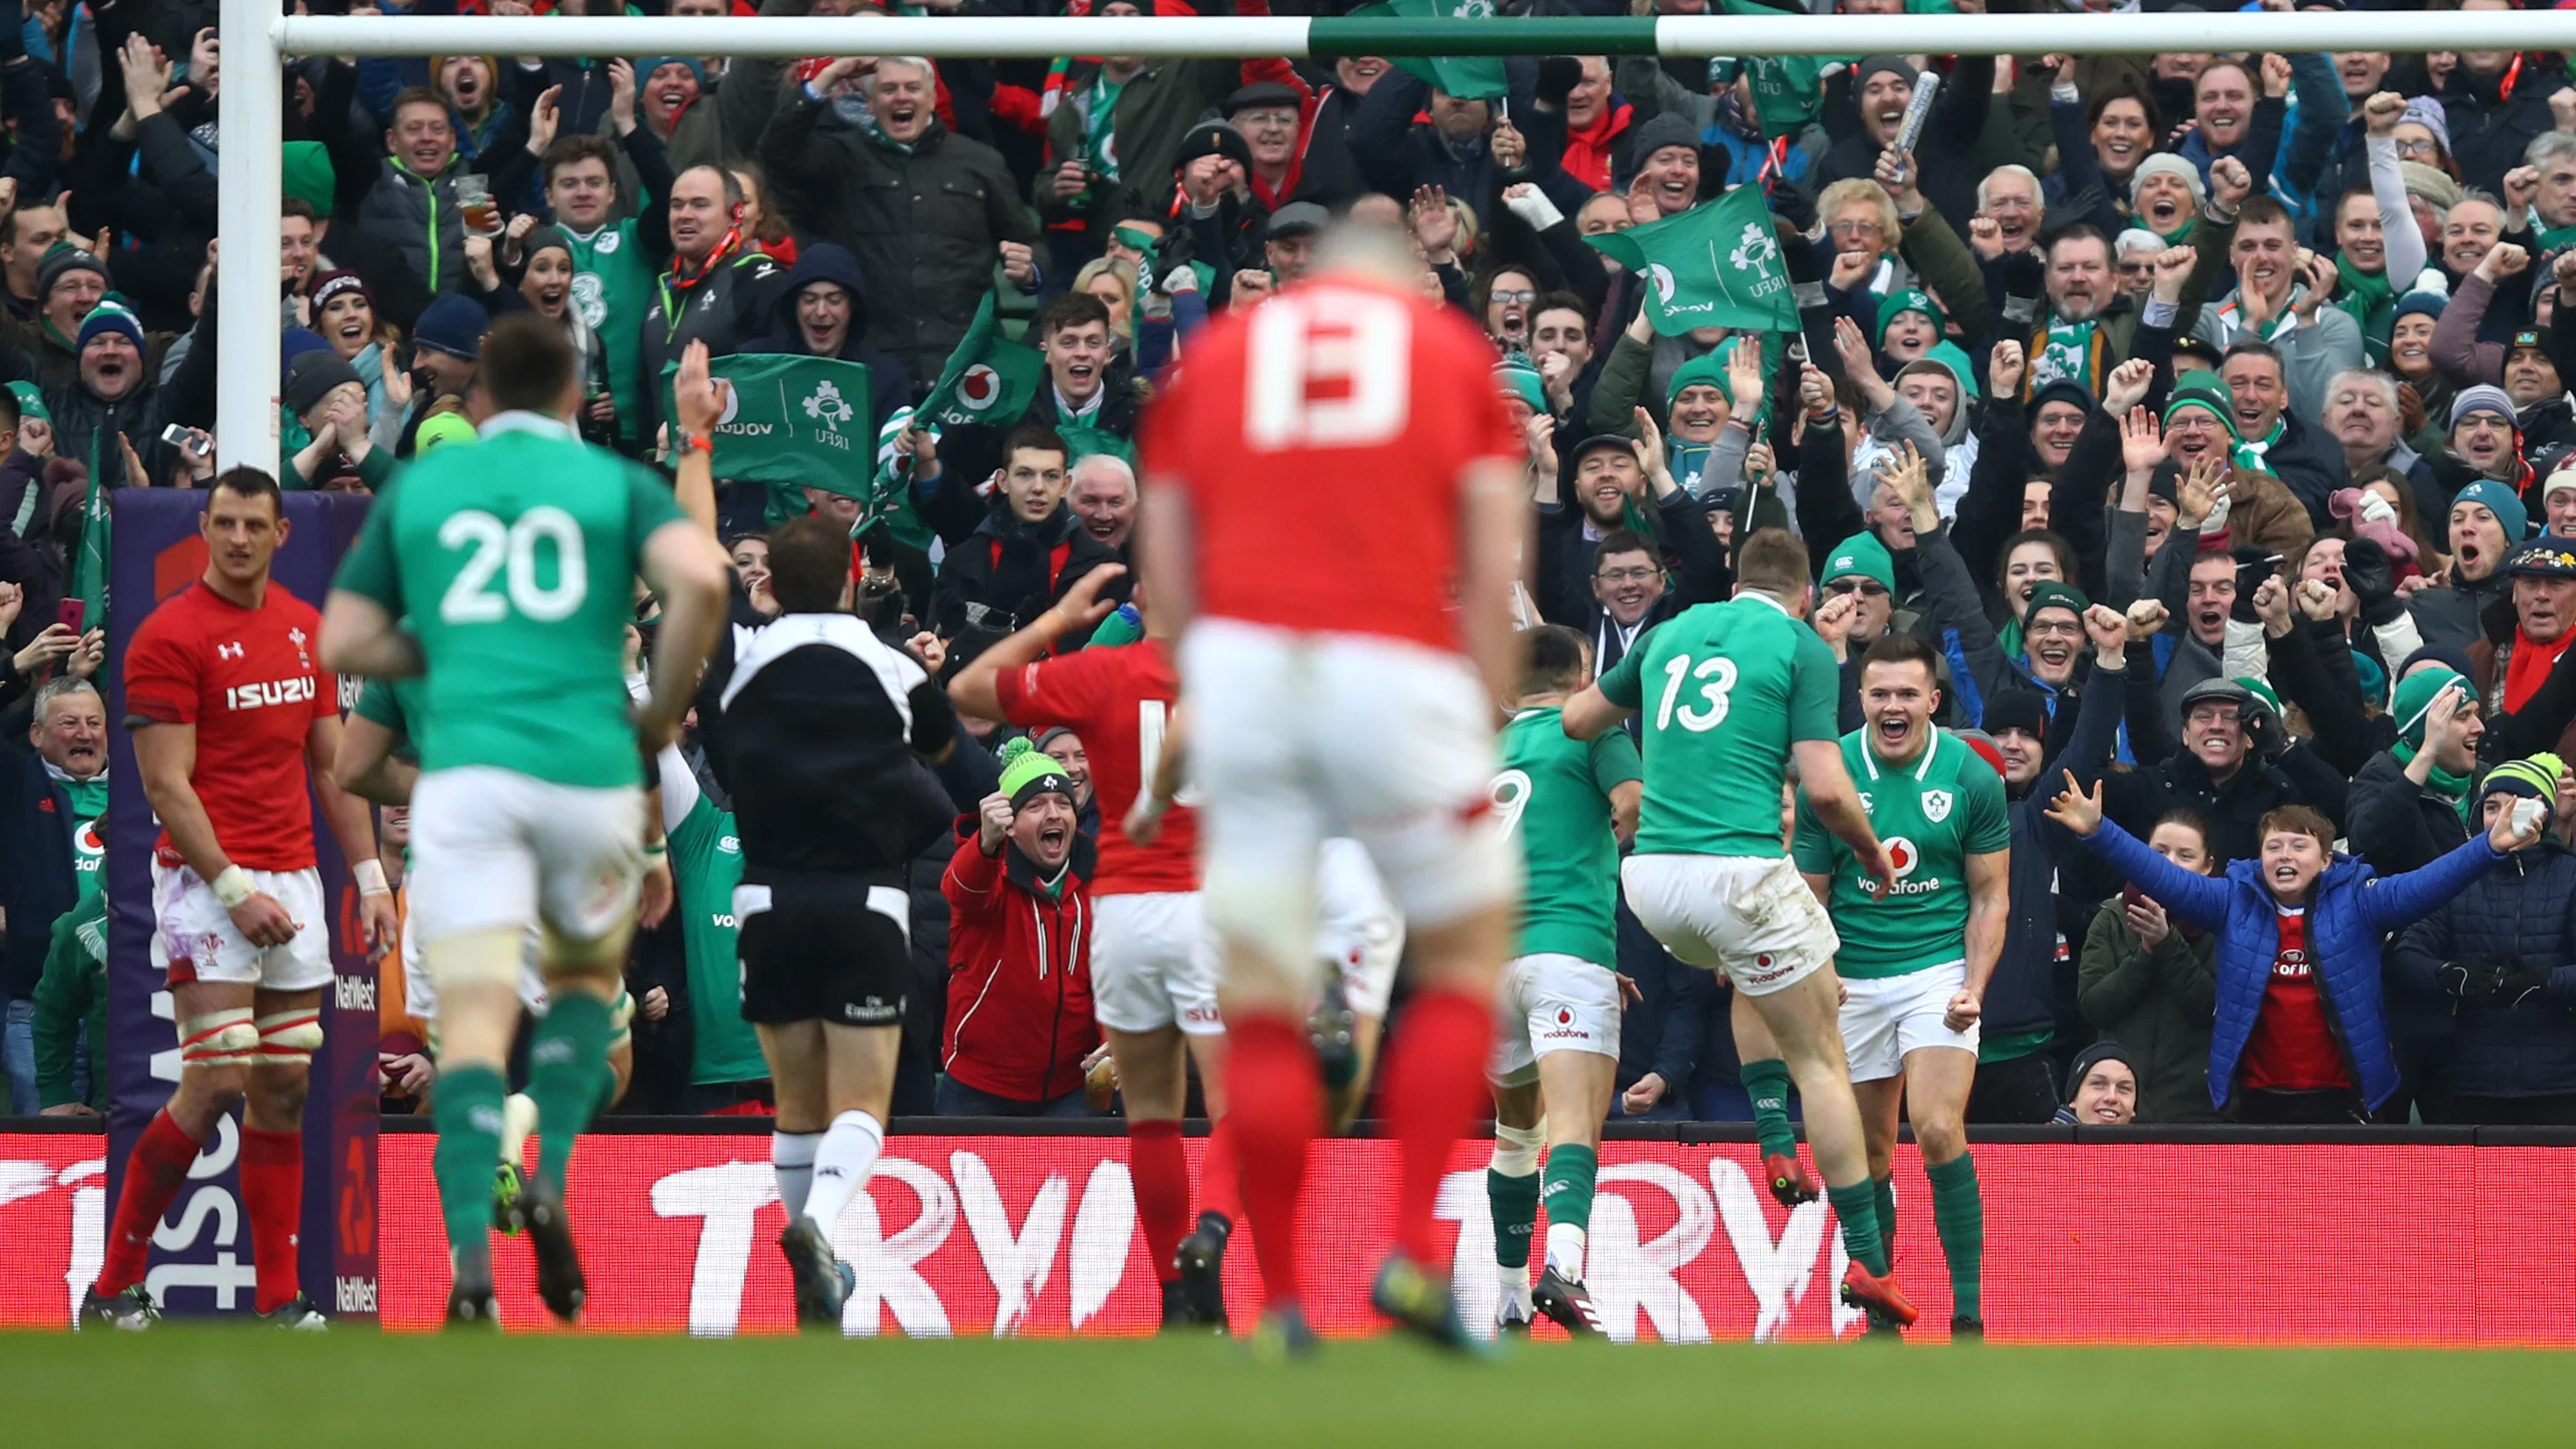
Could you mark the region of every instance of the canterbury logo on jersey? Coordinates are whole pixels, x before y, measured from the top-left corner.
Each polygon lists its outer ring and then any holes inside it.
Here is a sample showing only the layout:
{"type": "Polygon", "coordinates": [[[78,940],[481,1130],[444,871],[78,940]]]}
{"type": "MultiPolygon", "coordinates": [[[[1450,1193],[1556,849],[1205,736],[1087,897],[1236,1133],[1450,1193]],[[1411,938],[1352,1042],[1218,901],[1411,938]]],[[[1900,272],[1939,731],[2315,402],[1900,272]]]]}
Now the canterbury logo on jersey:
{"type": "Polygon", "coordinates": [[[226,691],[227,709],[241,710],[312,701],[317,697],[317,682],[312,675],[287,680],[232,686],[226,691]]]}

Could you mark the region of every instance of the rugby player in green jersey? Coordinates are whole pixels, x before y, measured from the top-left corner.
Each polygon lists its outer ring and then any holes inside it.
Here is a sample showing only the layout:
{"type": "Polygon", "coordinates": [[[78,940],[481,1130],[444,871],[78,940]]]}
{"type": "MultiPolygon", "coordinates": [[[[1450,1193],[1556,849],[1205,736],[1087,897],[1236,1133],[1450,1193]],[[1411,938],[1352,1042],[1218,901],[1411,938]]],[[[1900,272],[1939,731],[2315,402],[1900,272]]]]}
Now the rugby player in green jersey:
{"type": "Polygon", "coordinates": [[[1828,828],[1811,783],[1802,793],[1793,853],[1805,880],[1842,928],[1837,967],[1847,991],[1840,1029],[1864,1128],[1881,1237],[1892,1243],[1895,1226],[1891,1168],[1901,1102],[1912,1125],[1932,1189],[1935,1224],[1953,1282],[1953,1338],[1982,1335],[1981,1272],[1984,1215],[1963,1124],[1977,1062],[1982,993],[2000,955],[2007,920],[2011,831],[2002,779],[1972,748],[1930,724],[1940,700],[1936,656],[1922,639],[1902,634],[1882,637],[1863,655],[1860,688],[1865,725],[1841,739],[1840,755],[1892,868],[1893,881],[1868,871],[1828,828]]]}
{"type": "Polygon", "coordinates": [[[1839,990],[1831,964],[1839,942],[1833,925],[1784,852],[1778,803],[1793,758],[1818,816],[1883,883],[1895,874],[1858,800],[1836,739],[1837,666],[1806,619],[1815,595],[1805,547],[1785,530],[1763,529],[1749,537],[1738,564],[1736,596],[1726,603],[1697,605],[1661,625],[1604,677],[1566,703],[1562,724],[1568,736],[1589,741],[1642,710],[1644,791],[1636,849],[1621,870],[1628,901],[1642,924],[1685,964],[1724,972],[1776,1038],[1800,1091],[1813,1151],[1838,1218],[1850,1264],[1840,1290],[1844,1301],[1910,1323],[1916,1313],[1894,1281],[1879,1234],[1860,1122],[1835,1021],[1839,990]]]}
{"type": "Polygon", "coordinates": [[[1583,637],[1563,626],[1541,625],[1521,634],[1520,698],[1500,741],[1503,767],[1492,784],[1496,816],[1521,850],[1526,875],[1516,943],[1500,984],[1497,1034],[1488,1073],[1496,1093],[1496,1141],[1487,1181],[1503,1293],[1497,1318],[1502,1329],[1528,1328],[1534,1307],[1577,1337],[1603,1332],[1584,1285],[1585,1248],[1602,1128],[1613,1095],[1620,1040],[1621,993],[1615,968],[1619,843],[1636,830],[1643,770],[1628,732],[1611,729],[1585,743],[1569,739],[1561,725],[1563,703],[1588,682],[1589,662],[1583,637]],[[1549,1218],[1543,1267],[1534,1295],[1529,1275],[1535,1215],[1543,1196],[1549,1218]]]}
{"type": "Polygon", "coordinates": [[[606,1095],[605,1051],[645,860],[642,764],[673,737],[724,613],[727,559],[673,504],[670,488],[641,466],[581,443],[567,420],[582,403],[574,356],[562,329],[532,314],[504,317],[485,341],[469,404],[482,440],[416,460],[375,506],[334,581],[319,642],[327,668],[374,677],[425,676],[425,701],[410,721],[422,758],[411,823],[421,875],[412,906],[429,974],[441,997],[443,1061],[435,1167],[454,1266],[450,1322],[490,1322],[489,1198],[504,1128],[505,1058],[518,1018],[517,971],[523,933],[539,926],[551,1008],[531,1046],[530,1095],[539,1106],[540,1168],[522,1196],[542,1300],[559,1318],[577,1319],[586,1290],[562,1200],[572,1143],[606,1095]],[[663,601],[650,699],[638,710],[627,695],[621,645],[638,573],[663,601]]]}

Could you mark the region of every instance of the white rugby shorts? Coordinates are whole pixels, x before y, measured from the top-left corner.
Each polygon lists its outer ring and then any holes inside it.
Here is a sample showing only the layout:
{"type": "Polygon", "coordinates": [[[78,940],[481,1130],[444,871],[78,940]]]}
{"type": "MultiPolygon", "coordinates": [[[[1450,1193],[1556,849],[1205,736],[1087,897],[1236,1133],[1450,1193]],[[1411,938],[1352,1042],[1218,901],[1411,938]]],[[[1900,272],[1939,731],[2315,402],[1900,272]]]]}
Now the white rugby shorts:
{"type": "Polygon", "coordinates": [[[1405,919],[1396,909],[1365,846],[1350,837],[1332,837],[1320,843],[1316,882],[1317,921],[1316,954],[1341,971],[1346,1001],[1355,1013],[1383,1020],[1387,1013],[1405,941],[1405,919]]]}
{"type": "Polygon", "coordinates": [[[1175,1024],[1187,1035],[1216,1035],[1225,1031],[1217,996],[1221,958],[1213,933],[1204,924],[1201,897],[1196,891],[1100,895],[1093,900],[1093,933],[1090,957],[1095,1018],[1104,1028],[1141,1034],[1175,1024]]]}
{"type": "Polygon", "coordinates": [[[1976,1022],[1963,1032],[1952,1032],[1944,1022],[1949,1002],[1965,985],[1965,960],[1897,976],[1871,979],[1843,977],[1847,996],[1838,1018],[1852,1082],[1883,1080],[1900,1074],[1907,1054],[1922,1048],[1950,1047],[1976,1054],[1982,1031],[1976,1022]]]}
{"type": "Polygon", "coordinates": [[[1388,638],[1299,632],[1219,618],[1197,620],[1183,644],[1181,664],[1194,714],[1189,744],[1191,773],[1205,799],[1199,813],[1206,915],[1230,939],[1247,942],[1284,967],[1309,970],[1318,916],[1315,881],[1320,843],[1333,835],[1355,836],[1376,864],[1395,908],[1415,926],[1441,926],[1513,899],[1520,863],[1491,816],[1489,784],[1496,767],[1491,702],[1466,659],[1453,653],[1388,638]]]}
{"type": "Polygon", "coordinates": [[[415,786],[411,818],[415,881],[409,905],[424,946],[454,936],[500,929],[526,929],[542,924],[569,941],[600,941],[635,913],[643,864],[644,795],[639,787],[590,788],[556,784],[497,767],[469,766],[424,773],[415,786]]]}
{"type": "MultiPolygon", "coordinates": [[[[437,990],[426,969],[415,926],[416,914],[407,908],[400,937],[400,952],[404,981],[406,1013],[433,1024],[438,1018],[437,990]]],[[[538,966],[539,935],[532,927],[524,937],[518,992],[523,1005],[532,1014],[542,1018],[549,1002],[548,990],[538,966]]],[[[404,887],[407,893],[416,888],[417,874],[407,875],[404,887]]]]}
{"type": "Polygon", "coordinates": [[[1513,958],[1506,966],[1498,992],[1497,1035],[1487,1068],[1489,1079],[1502,1086],[1521,1086],[1538,1079],[1537,1059],[1557,1051],[1581,1051],[1616,1059],[1620,1049],[1621,1000],[1616,976],[1611,969],[1562,953],[1540,953],[1513,958]]]}
{"type": "Polygon", "coordinates": [[[317,867],[285,872],[245,870],[255,890],[276,899],[299,928],[289,945],[256,947],[240,931],[210,885],[186,865],[166,865],[156,857],[152,866],[155,929],[152,940],[154,965],[167,971],[172,985],[193,982],[246,984],[278,991],[317,990],[332,983],[329,934],[331,921],[317,867]]]}
{"type": "Polygon", "coordinates": [[[1670,854],[1634,854],[1621,864],[1626,901],[1640,922],[1680,961],[1696,968],[1723,971],[1738,990],[1753,997],[1780,991],[1829,964],[1840,943],[1831,921],[1789,857],[1736,857],[1670,854]]]}

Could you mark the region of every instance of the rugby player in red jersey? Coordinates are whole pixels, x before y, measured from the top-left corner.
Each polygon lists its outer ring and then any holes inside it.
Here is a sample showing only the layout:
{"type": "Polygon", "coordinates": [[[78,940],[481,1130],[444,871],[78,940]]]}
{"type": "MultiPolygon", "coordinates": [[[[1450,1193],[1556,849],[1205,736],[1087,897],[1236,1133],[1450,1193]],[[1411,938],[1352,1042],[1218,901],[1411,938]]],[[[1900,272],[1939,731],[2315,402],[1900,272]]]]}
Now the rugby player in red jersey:
{"type": "Polygon", "coordinates": [[[1219,1008],[1216,943],[1203,925],[1194,816],[1186,805],[1165,812],[1150,845],[1131,840],[1123,822],[1157,770],[1179,686],[1163,645],[1154,639],[1050,657],[1059,639],[1093,628],[1117,606],[1099,592],[1126,572],[1114,564],[1086,574],[1034,622],[991,647],[960,671],[949,688],[960,711],[1028,728],[1067,726],[1083,740],[1102,817],[1091,961],[1095,1015],[1107,1038],[1129,1126],[1131,1175],[1139,1220],[1163,1295],[1163,1326],[1226,1325],[1220,1281],[1224,1246],[1238,1212],[1224,1126],[1225,1024],[1219,1008]],[[1184,1051],[1198,1062],[1208,1113],[1219,1122],[1203,1164],[1200,1212],[1194,1225],[1180,1126],[1189,1086],[1184,1051]]]}
{"type": "Polygon", "coordinates": [[[1511,588],[1527,531],[1526,452],[1490,382],[1493,349],[1466,319],[1420,294],[1418,261],[1393,233],[1353,225],[1328,235],[1316,274],[1194,336],[1187,364],[1146,420],[1142,572],[1154,591],[1149,629],[1180,641],[1177,659],[1192,718],[1189,764],[1200,789],[1204,910],[1226,946],[1229,1104],[1241,1189],[1266,1292],[1262,1345],[1294,1353],[1312,1345],[1300,1306],[1294,1240],[1306,1149],[1320,1114],[1320,1084],[1303,1021],[1318,970],[1312,951],[1317,848],[1326,836],[1348,833],[1366,846],[1410,932],[1416,989],[1390,1044],[1381,1099],[1400,1148],[1394,1243],[1372,1293],[1380,1312],[1444,1345],[1473,1349],[1450,1294],[1432,1209],[1457,1138],[1481,1109],[1495,990],[1517,887],[1518,861],[1489,814],[1497,703],[1512,674],[1511,588]]]}
{"type": "Polygon", "coordinates": [[[153,860],[154,957],[167,968],[181,1042],[179,1086],[139,1137],[127,1166],[100,1273],[83,1300],[83,1319],[129,1330],[147,1327],[159,1313],[143,1282],[152,1236],[224,1113],[243,1103],[239,1181],[256,1271],[255,1312],[283,1328],[320,1329],[326,1320],[298,1287],[297,1236],[302,1210],[302,1118],[312,1051],[321,1044],[320,993],[332,978],[329,905],[322,891],[307,799],[308,781],[359,885],[361,926],[370,950],[390,945],[397,926],[366,803],[340,791],[331,773],[341,734],[336,678],[316,663],[317,610],[269,579],[271,559],[290,534],[278,483],[260,471],[237,467],[214,480],[200,527],[210,555],[201,579],[157,608],[135,632],[124,657],[128,719],[143,790],[164,827],[153,860]]]}

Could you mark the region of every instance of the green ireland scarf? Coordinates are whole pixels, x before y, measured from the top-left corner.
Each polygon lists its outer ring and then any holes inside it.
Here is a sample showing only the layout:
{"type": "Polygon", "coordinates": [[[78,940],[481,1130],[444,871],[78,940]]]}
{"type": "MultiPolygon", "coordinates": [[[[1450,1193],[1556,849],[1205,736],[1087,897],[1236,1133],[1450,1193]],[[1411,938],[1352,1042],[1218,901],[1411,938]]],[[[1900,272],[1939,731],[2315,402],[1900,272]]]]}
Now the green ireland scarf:
{"type": "MultiPolygon", "coordinates": [[[[2472,777],[2447,771],[2437,764],[2432,767],[2425,789],[2455,809],[2465,826],[2468,822],[2471,802],[2469,792],[2472,777]]],[[[2419,751],[2419,746],[2401,741],[2391,747],[2391,752],[2402,765],[2411,765],[2419,751]]]]}
{"type": "Polygon", "coordinates": [[[2385,272],[2371,273],[2360,271],[2347,256],[2337,256],[2338,290],[2333,304],[2353,318],[2362,332],[2371,365],[2385,367],[2389,352],[2394,315],[2395,291],[2385,272]]]}

